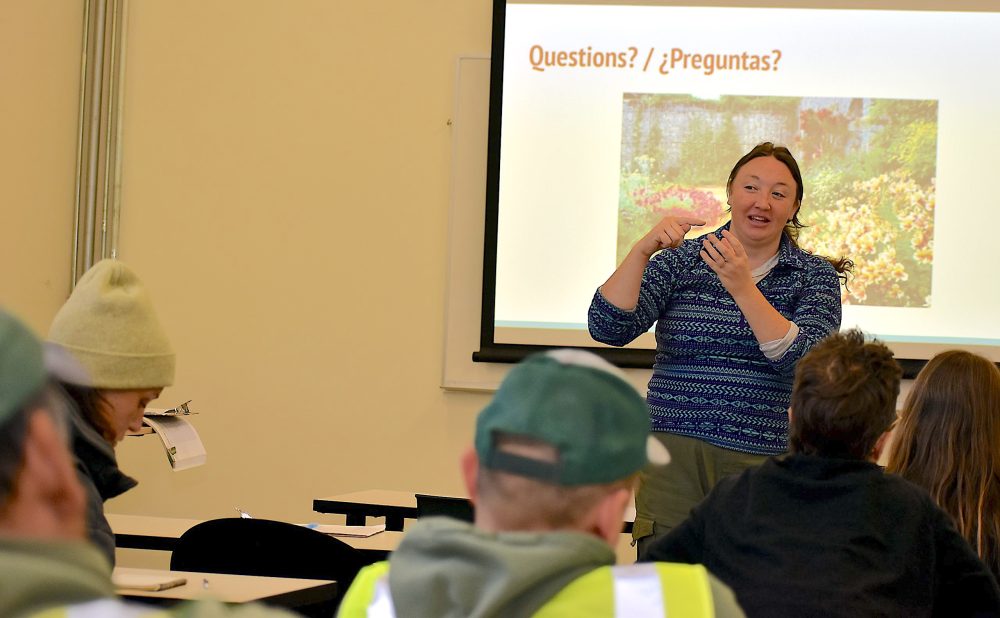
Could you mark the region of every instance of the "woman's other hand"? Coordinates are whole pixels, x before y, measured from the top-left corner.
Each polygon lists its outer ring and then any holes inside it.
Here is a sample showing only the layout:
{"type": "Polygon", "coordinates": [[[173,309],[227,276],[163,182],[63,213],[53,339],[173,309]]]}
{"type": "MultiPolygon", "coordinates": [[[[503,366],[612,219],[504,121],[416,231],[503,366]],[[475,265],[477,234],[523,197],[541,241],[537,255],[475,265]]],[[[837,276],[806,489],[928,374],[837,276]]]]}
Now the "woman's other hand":
{"type": "Polygon", "coordinates": [[[700,253],[701,257],[712,270],[718,275],[721,282],[734,298],[747,288],[754,285],[748,257],[743,246],[734,234],[727,230],[723,230],[721,239],[710,233],[703,241],[703,248],[700,253]]]}

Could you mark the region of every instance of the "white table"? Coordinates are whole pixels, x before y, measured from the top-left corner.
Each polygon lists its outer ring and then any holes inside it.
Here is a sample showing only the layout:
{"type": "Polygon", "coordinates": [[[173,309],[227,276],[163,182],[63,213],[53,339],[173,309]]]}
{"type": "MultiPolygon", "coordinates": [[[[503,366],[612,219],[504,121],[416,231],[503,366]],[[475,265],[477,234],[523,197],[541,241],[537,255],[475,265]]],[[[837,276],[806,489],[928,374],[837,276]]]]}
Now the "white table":
{"type": "Polygon", "coordinates": [[[163,578],[180,577],[187,580],[184,585],[160,591],[150,591],[126,589],[117,589],[118,594],[123,597],[140,600],[160,600],[166,603],[193,599],[210,598],[229,603],[241,603],[258,601],[293,609],[299,607],[334,601],[337,596],[337,582],[322,580],[238,575],[211,573],[115,567],[114,574],[163,576],[163,578]]]}
{"type": "MultiPolygon", "coordinates": [[[[203,521],[199,519],[171,518],[164,517],[107,513],[106,515],[115,537],[117,547],[124,548],[169,551],[173,550],[177,540],[184,532],[203,521]]],[[[334,537],[359,550],[378,554],[379,559],[395,549],[402,537],[403,532],[385,531],[368,537],[335,536],[334,537]]]]}

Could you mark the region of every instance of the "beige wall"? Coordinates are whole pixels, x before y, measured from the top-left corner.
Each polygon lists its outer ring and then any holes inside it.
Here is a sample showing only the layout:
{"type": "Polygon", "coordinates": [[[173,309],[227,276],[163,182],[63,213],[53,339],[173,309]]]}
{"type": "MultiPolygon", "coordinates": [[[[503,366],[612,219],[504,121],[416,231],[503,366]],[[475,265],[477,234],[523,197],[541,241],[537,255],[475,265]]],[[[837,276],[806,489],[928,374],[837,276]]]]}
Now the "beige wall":
{"type": "Polygon", "coordinates": [[[168,406],[190,398],[200,415],[193,420],[210,454],[207,466],[174,474],[154,437],[127,440],[119,450],[121,466],[141,480],[141,486],[109,504],[110,511],[197,517],[229,516],[235,504],[260,516],[305,521],[323,519],[310,512],[313,497],[373,487],[461,492],[456,462],[485,396],[444,392],[439,388],[442,348],[452,111],[456,56],[490,51],[490,2],[485,0],[361,2],[233,0],[147,0],[130,2],[124,116],[121,258],[144,277],[178,353],[177,383],[160,400],[168,406]]]}
{"type": "Polygon", "coordinates": [[[77,115],[83,14],[80,0],[5,1],[0,9],[0,153],[0,291],[0,304],[17,313],[39,332],[45,332],[52,317],[69,293],[76,148],[77,115]]]}

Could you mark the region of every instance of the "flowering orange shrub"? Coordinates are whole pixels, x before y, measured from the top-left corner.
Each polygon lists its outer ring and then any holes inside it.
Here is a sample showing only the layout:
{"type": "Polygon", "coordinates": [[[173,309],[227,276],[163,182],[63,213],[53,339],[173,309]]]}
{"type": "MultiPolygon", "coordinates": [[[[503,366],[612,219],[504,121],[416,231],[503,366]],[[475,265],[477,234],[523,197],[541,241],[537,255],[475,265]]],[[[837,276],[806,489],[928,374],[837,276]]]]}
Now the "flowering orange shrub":
{"type": "Polygon", "coordinates": [[[819,202],[814,211],[802,214],[811,225],[801,231],[799,240],[802,245],[819,254],[836,257],[847,256],[855,262],[854,273],[847,288],[842,289],[843,301],[847,304],[891,306],[928,306],[930,302],[930,279],[933,254],[933,220],[935,197],[933,180],[929,187],[922,187],[911,178],[908,170],[898,169],[864,180],[855,181],[845,190],[812,198],[814,202],[819,202]]]}

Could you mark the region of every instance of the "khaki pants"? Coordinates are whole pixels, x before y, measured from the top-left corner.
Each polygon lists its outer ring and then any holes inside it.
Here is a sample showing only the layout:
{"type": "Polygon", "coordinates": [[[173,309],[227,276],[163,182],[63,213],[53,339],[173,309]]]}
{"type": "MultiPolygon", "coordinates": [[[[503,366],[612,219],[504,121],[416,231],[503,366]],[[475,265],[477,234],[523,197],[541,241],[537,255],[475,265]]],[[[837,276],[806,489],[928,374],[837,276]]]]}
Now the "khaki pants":
{"type": "Polygon", "coordinates": [[[764,462],[768,456],[749,454],[718,447],[695,438],[655,431],[654,436],[665,445],[671,455],[671,463],[666,466],[650,466],[641,473],[640,483],[636,496],[636,517],[633,529],[633,539],[638,543],[638,556],[644,555],[649,544],[686,519],[692,508],[704,498],[720,479],[764,462]]]}

